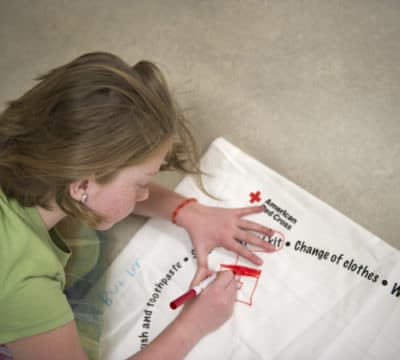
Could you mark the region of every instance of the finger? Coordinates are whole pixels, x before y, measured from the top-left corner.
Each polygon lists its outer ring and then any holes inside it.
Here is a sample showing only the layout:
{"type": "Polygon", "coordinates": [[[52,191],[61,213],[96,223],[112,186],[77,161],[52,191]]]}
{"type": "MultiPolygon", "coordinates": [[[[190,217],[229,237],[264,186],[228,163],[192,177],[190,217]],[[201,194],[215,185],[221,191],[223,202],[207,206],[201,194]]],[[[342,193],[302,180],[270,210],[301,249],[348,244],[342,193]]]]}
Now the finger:
{"type": "Polygon", "coordinates": [[[246,230],[250,230],[267,236],[270,237],[274,234],[274,230],[255,222],[247,220],[241,219],[240,219],[238,224],[241,229],[246,230]]]}
{"type": "Polygon", "coordinates": [[[236,209],[236,213],[241,217],[248,215],[249,215],[262,212],[264,211],[264,208],[261,206],[252,206],[250,207],[240,208],[236,209]]]}
{"type": "Polygon", "coordinates": [[[197,260],[198,268],[208,268],[208,251],[207,249],[197,248],[196,247],[195,252],[197,260]]]}
{"type": "Polygon", "coordinates": [[[247,233],[240,238],[245,240],[244,241],[257,247],[261,250],[269,253],[274,252],[278,249],[273,245],[267,241],[253,234],[249,233],[247,233]]]}
{"type": "Polygon", "coordinates": [[[241,240],[256,246],[265,251],[266,252],[274,252],[277,250],[276,247],[267,241],[263,239],[256,235],[246,231],[241,231],[240,235],[236,236],[241,240]]]}
{"type": "Polygon", "coordinates": [[[230,296],[235,296],[238,291],[238,290],[240,287],[238,281],[238,280],[240,277],[236,275],[235,275],[228,281],[230,282],[226,285],[224,290],[230,294],[230,296]]]}
{"type": "Polygon", "coordinates": [[[197,270],[195,275],[190,285],[190,289],[191,288],[198,285],[198,284],[206,278],[212,275],[213,273],[212,271],[207,268],[203,267],[199,267],[197,270]]]}
{"type": "Polygon", "coordinates": [[[232,282],[232,286],[234,287],[234,292],[236,292],[241,288],[240,279],[241,277],[239,275],[235,275],[232,282]]]}
{"type": "Polygon", "coordinates": [[[217,278],[215,282],[215,285],[218,289],[223,290],[227,289],[228,287],[232,286],[232,281],[234,280],[235,276],[231,270],[222,270],[224,271],[219,271],[217,274],[217,278]]]}
{"type": "MultiPolygon", "coordinates": [[[[253,263],[257,265],[261,265],[263,264],[263,260],[253,252],[249,250],[249,249],[237,242],[233,242],[231,245],[231,250],[238,254],[238,255],[243,257],[253,263]]],[[[242,237],[239,239],[242,240],[242,237]]]]}
{"type": "Polygon", "coordinates": [[[249,240],[247,242],[252,244],[258,247],[261,247],[265,252],[270,253],[274,252],[280,249],[271,243],[263,239],[262,239],[255,235],[250,234],[249,240]]]}

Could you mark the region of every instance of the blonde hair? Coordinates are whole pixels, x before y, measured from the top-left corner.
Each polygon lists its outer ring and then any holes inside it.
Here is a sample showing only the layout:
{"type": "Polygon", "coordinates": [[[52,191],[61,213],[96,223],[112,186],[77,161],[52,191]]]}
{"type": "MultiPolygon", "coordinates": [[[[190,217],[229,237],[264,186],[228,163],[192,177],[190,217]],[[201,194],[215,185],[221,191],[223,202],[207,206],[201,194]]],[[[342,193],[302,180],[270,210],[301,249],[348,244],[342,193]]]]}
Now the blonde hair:
{"type": "Polygon", "coordinates": [[[174,99],[160,70],[152,62],[142,61],[131,67],[115,55],[102,52],[86,54],[37,78],[39,82],[19,99],[9,102],[8,106],[0,116],[0,187],[7,197],[16,199],[21,206],[28,207],[37,206],[50,209],[50,201],[54,198],[60,208],[68,215],[81,220],[94,228],[101,219],[97,214],[75,200],[69,195],[69,184],[94,173],[99,183],[106,183],[122,168],[142,161],[168,139],[174,139],[173,147],[161,169],[175,169],[194,174],[199,180],[198,152],[188,124],[174,99]]]}

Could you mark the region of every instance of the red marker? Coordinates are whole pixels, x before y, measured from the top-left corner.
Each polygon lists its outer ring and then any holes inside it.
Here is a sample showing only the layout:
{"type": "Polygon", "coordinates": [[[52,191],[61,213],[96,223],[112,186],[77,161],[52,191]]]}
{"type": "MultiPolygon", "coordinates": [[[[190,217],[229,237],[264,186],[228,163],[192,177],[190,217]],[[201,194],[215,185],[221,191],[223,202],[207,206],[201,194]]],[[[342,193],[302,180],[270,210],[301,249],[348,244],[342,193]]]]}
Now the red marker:
{"type": "Polygon", "coordinates": [[[217,274],[215,272],[214,274],[204,280],[198,285],[192,288],[182,295],[170,303],[170,308],[174,310],[190,299],[198,295],[211,283],[216,279],[217,274]]]}

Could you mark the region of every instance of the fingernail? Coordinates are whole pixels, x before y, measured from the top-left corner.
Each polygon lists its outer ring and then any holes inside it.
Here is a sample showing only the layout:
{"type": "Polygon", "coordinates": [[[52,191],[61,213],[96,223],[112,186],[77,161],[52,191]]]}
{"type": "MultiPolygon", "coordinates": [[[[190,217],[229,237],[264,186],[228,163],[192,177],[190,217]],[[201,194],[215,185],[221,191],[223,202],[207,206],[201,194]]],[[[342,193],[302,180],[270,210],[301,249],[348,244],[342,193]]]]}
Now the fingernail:
{"type": "Polygon", "coordinates": [[[263,264],[263,260],[259,258],[258,258],[256,262],[257,262],[258,265],[262,265],[263,264]]]}

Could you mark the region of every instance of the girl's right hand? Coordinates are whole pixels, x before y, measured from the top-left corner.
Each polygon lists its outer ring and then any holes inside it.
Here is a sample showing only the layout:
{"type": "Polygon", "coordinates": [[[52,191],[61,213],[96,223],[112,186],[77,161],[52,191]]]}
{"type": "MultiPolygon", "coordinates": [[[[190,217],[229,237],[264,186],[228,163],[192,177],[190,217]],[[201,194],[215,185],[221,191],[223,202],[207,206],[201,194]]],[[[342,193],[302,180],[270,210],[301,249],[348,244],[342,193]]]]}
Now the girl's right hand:
{"type": "Polygon", "coordinates": [[[222,271],[217,274],[216,280],[212,283],[198,296],[186,305],[179,315],[179,320],[185,327],[185,332],[187,329],[187,335],[191,335],[199,339],[218,328],[232,316],[237,290],[237,283],[234,274],[230,271],[222,271]]]}

